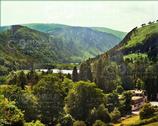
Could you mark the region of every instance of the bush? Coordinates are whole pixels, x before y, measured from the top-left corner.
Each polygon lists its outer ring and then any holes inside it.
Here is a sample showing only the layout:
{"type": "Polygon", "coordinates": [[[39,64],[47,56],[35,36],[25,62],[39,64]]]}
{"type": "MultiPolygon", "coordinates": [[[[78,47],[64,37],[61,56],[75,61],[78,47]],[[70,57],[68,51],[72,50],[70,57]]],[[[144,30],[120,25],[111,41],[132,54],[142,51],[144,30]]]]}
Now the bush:
{"type": "Polygon", "coordinates": [[[121,114],[119,110],[116,108],[115,108],[113,112],[112,111],[111,116],[112,122],[116,122],[121,118],[121,114]]]}
{"type": "Polygon", "coordinates": [[[95,108],[92,109],[90,113],[90,117],[89,115],[90,121],[89,119],[90,124],[93,124],[96,120],[100,120],[106,123],[109,123],[111,120],[111,118],[107,108],[105,108],[105,107],[102,103],[97,109],[95,108]]]}
{"type": "Polygon", "coordinates": [[[70,90],[66,98],[65,99],[65,106],[64,108],[66,112],[67,113],[73,116],[76,120],[80,120],[87,121],[89,116],[89,112],[95,107],[96,108],[98,108],[100,104],[104,104],[105,102],[105,96],[102,90],[98,89],[94,83],[80,81],[76,83],[74,83],[73,87],[74,85],[73,89],[70,90]]]}
{"type": "Polygon", "coordinates": [[[12,102],[7,99],[1,95],[0,96],[0,124],[2,124],[2,126],[4,125],[5,126],[9,125],[12,126],[22,126],[24,125],[23,121],[24,123],[24,116],[20,109],[19,110],[15,104],[15,102],[12,102]]]}
{"type": "Polygon", "coordinates": [[[96,120],[94,124],[92,125],[95,126],[107,126],[104,122],[100,120],[96,120]]]}
{"type": "Polygon", "coordinates": [[[140,114],[140,119],[146,119],[152,117],[154,115],[155,111],[154,107],[150,105],[152,104],[149,103],[148,103],[144,104],[144,105],[140,111],[139,116],[140,114]]]}
{"type": "Polygon", "coordinates": [[[38,120],[35,122],[31,122],[27,123],[26,122],[24,126],[46,126],[38,120]]]}
{"type": "Polygon", "coordinates": [[[122,86],[120,85],[118,85],[116,89],[116,91],[118,94],[122,94],[124,90],[122,86]]]}
{"type": "Polygon", "coordinates": [[[85,122],[83,121],[75,121],[73,124],[73,126],[86,126],[85,122]]]}
{"type": "Polygon", "coordinates": [[[74,120],[71,115],[68,114],[66,115],[61,119],[60,124],[62,126],[72,126],[74,121],[74,120]]]}

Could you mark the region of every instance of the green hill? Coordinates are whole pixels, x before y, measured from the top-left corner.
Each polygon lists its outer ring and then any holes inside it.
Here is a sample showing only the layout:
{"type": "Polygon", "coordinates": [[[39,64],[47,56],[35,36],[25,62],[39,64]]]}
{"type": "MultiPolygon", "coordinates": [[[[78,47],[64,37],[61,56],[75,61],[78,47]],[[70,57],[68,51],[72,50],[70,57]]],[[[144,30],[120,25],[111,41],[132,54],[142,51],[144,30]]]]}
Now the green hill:
{"type": "MultiPolygon", "coordinates": [[[[71,26],[60,24],[48,24],[38,23],[35,23],[31,24],[25,24],[23,25],[33,29],[38,30],[42,32],[46,32],[47,33],[55,31],[55,30],[74,27],[76,26],[71,26]]],[[[101,27],[80,27],[83,28],[91,28],[93,30],[107,33],[111,34],[117,37],[121,40],[125,37],[126,33],[127,32],[117,31],[119,30],[114,30],[109,28],[101,27]]]]}
{"type": "MultiPolygon", "coordinates": [[[[111,49],[104,53],[94,58],[87,60],[88,61],[82,63],[80,67],[80,75],[82,80],[90,80],[91,75],[93,79],[97,84],[97,85],[106,91],[110,91],[116,88],[114,87],[118,84],[122,84],[122,86],[126,89],[132,89],[136,86],[137,80],[141,79],[145,84],[149,85],[147,79],[148,76],[153,82],[151,83],[153,83],[158,80],[152,80],[158,73],[157,69],[158,53],[158,23],[151,23],[149,24],[138,28],[136,27],[130,31],[120,43],[111,49]],[[108,90],[110,86],[111,90],[108,90]]],[[[153,92],[152,96],[149,96],[149,99],[155,99],[157,90],[155,91],[157,88],[156,84],[151,86],[150,88],[152,88],[153,92]]],[[[149,87],[148,86],[147,91],[149,88],[149,87]]]]}
{"type": "Polygon", "coordinates": [[[92,27],[92,29],[103,32],[109,33],[114,35],[120,38],[121,39],[123,39],[125,37],[126,33],[127,32],[123,32],[111,29],[103,27],[92,27]]]}
{"type": "Polygon", "coordinates": [[[94,30],[90,28],[78,27],[73,27],[62,25],[55,25],[57,24],[52,25],[30,24],[29,29],[27,26],[17,25],[11,26],[1,27],[0,34],[1,37],[0,42],[0,55],[1,69],[5,71],[12,69],[16,69],[32,67],[31,66],[32,63],[36,63],[37,66],[43,64],[66,63],[78,63],[89,58],[97,55],[102,53],[117,44],[120,40],[119,38],[111,34],[94,30]]]}

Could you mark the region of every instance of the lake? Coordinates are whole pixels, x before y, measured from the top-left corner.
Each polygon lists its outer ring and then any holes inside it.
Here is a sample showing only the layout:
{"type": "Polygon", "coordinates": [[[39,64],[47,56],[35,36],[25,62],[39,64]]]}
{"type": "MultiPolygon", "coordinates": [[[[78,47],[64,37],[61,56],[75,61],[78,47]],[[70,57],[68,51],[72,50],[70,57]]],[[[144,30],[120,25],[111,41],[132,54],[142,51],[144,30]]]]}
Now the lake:
{"type": "MultiPolygon", "coordinates": [[[[72,71],[74,70],[70,70],[62,69],[64,70],[56,69],[52,69],[50,70],[54,73],[59,73],[60,72],[64,74],[72,74],[72,71]]],[[[47,72],[49,70],[47,69],[37,69],[42,72],[42,71],[47,72]]],[[[78,71],[79,73],[79,70],[78,71]]]]}

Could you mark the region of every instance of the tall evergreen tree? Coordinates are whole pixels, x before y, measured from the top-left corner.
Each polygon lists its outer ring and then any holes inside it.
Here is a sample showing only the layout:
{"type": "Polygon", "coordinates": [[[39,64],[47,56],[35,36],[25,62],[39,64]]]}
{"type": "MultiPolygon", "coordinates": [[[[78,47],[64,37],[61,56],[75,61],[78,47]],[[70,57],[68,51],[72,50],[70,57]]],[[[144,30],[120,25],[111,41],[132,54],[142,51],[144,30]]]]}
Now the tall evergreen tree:
{"type": "Polygon", "coordinates": [[[78,80],[78,73],[76,65],[73,69],[72,76],[72,78],[73,82],[77,82],[78,80]]]}
{"type": "Polygon", "coordinates": [[[18,82],[21,88],[24,90],[25,86],[27,83],[27,79],[25,74],[24,71],[21,71],[19,75],[19,82],[18,82]]]}

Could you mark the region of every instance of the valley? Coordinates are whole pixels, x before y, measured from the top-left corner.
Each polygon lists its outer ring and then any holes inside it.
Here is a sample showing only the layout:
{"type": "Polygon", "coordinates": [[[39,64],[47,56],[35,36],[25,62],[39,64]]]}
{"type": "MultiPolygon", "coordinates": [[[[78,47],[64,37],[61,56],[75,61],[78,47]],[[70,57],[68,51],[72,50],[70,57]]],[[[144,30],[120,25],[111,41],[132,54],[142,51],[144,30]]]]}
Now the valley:
{"type": "Polygon", "coordinates": [[[31,1],[27,0],[21,1],[2,0],[0,3],[0,13],[1,17],[0,22],[0,126],[158,126],[158,1],[130,1],[126,0],[118,1],[103,0],[99,1],[95,0],[86,1],[78,0],[54,1],[56,0],[37,1],[35,0],[31,1]]]}

